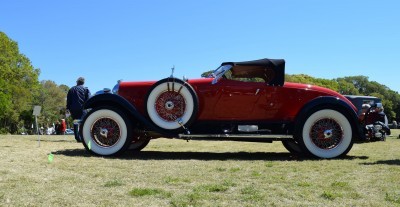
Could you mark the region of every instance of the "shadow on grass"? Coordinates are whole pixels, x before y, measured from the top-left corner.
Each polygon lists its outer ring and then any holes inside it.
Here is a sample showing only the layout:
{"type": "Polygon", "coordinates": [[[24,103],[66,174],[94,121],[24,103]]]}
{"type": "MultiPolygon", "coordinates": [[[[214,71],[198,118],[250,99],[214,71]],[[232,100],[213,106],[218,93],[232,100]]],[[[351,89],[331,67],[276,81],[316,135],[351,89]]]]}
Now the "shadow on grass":
{"type": "MultiPolygon", "coordinates": [[[[288,152],[225,152],[221,153],[213,152],[181,152],[173,151],[175,152],[161,151],[143,151],[137,152],[127,151],[119,156],[115,156],[107,157],[105,158],[112,159],[135,160],[206,160],[204,161],[213,160],[240,160],[249,161],[253,160],[276,161],[292,161],[315,160],[319,160],[321,159],[307,157],[303,156],[294,155],[288,152]]],[[[84,149],[75,149],[71,150],[61,150],[52,153],[57,154],[68,156],[99,157],[92,154],[84,149]]],[[[344,160],[367,159],[369,157],[361,156],[347,156],[339,159],[344,160]]]]}
{"type": "Polygon", "coordinates": [[[363,165],[379,165],[383,164],[388,165],[399,165],[400,167],[400,159],[397,159],[393,160],[380,160],[375,162],[369,163],[360,163],[363,165]]]}
{"type": "MultiPolygon", "coordinates": [[[[58,143],[56,142],[65,143],[76,143],[76,141],[74,140],[50,140],[44,139],[46,140],[40,140],[40,142],[53,142],[58,143]]],[[[38,140],[31,140],[34,142],[38,142],[38,140]]]]}

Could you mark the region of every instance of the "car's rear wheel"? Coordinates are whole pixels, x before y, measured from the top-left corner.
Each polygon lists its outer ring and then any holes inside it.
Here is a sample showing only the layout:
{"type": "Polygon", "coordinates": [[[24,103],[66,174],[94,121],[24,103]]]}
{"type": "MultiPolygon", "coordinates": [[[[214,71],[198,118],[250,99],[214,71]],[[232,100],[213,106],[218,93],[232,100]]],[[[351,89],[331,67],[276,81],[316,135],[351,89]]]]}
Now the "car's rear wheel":
{"type": "Polygon", "coordinates": [[[333,158],[346,155],[351,149],[353,144],[352,137],[352,128],[348,119],[339,111],[331,109],[320,109],[309,115],[302,124],[300,124],[301,129],[297,135],[297,139],[303,151],[304,151],[311,155],[321,158],[333,158]]]}
{"type": "Polygon", "coordinates": [[[134,137],[133,141],[131,143],[128,148],[128,150],[133,151],[140,151],[147,146],[150,141],[150,139],[138,137],[134,137]]]}
{"type": "Polygon", "coordinates": [[[103,156],[108,156],[120,154],[126,150],[132,142],[132,135],[131,122],[123,112],[115,108],[111,107],[101,107],[103,108],[92,109],[87,116],[86,116],[81,129],[81,133],[83,140],[83,144],[87,150],[95,154],[103,156]]]}
{"type": "Polygon", "coordinates": [[[299,144],[296,140],[283,140],[282,143],[283,145],[290,153],[295,154],[302,154],[303,152],[300,145],[299,144]]]}
{"type": "Polygon", "coordinates": [[[182,129],[182,125],[187,126],[196,118],[198,109],[198,99],[194,90],[187,82],[174,78],[168,78],[159,81],[152,86],[146,99],[146,110],[150,119],[154,124],[162,129],[170,131],[179,131],[182,129]]]}

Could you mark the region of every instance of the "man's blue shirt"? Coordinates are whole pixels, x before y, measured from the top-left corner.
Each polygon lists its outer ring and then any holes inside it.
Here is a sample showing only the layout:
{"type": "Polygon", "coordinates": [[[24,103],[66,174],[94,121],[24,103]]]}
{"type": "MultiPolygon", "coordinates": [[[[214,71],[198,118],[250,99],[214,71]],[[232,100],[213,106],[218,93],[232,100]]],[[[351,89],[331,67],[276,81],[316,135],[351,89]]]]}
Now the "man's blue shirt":
{"type": "Polygon", "coordinates": [[[86,100],[90,97],[90,92],[87,88],[82,85],[76,85],[78,86],[74,86],[68,91],[67,98],[67,109],[72,110],[82,110],[83,105],[86,100]]]}

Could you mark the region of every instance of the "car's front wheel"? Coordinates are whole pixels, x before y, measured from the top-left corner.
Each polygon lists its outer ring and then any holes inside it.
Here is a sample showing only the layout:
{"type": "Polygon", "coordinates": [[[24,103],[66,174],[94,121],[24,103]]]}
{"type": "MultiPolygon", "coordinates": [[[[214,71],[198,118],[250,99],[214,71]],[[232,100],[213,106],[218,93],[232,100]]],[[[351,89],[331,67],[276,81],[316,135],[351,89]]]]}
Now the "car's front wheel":
{"type": "Polygon", "coordinates": [[[100,108],[96,108],[91,110],[83,122],[83,125],[81,129],[81,134],[83,138],[83,144],[86,149],[98,155],[107,156],[116,155],[126,150],[132,142],[132,137],[131,122],[123,112],[115,108],[111,107],[104,107],[100,108]]]}
{"type": "Polygon", "coordinates": [[[297,135],[297,140],[304,151],[314,156],[321,158],[333,158],[346,155],[351,149],[353,144],[352,137],[352,128],[348,119],[339,111],[331,109],[320,109],[310,114],[299,127],[302,128],[297,135]]]}

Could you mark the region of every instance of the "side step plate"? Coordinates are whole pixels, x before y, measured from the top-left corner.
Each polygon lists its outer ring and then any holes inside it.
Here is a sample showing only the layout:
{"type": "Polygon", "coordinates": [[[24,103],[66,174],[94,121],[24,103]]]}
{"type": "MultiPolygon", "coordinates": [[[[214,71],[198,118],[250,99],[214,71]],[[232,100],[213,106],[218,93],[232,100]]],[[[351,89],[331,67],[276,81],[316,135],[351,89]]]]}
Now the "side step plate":
{"type": "Polygon", "coordinates": [[[179,138],[181,139],[190,140],[206,140],[227,141],[237,141],[258,142],[264,142],[281,141],[287,139],[293,139],[293,135],[268,135],[262,134],[264,135],[258,134],[179,134],[179,138]]]}

